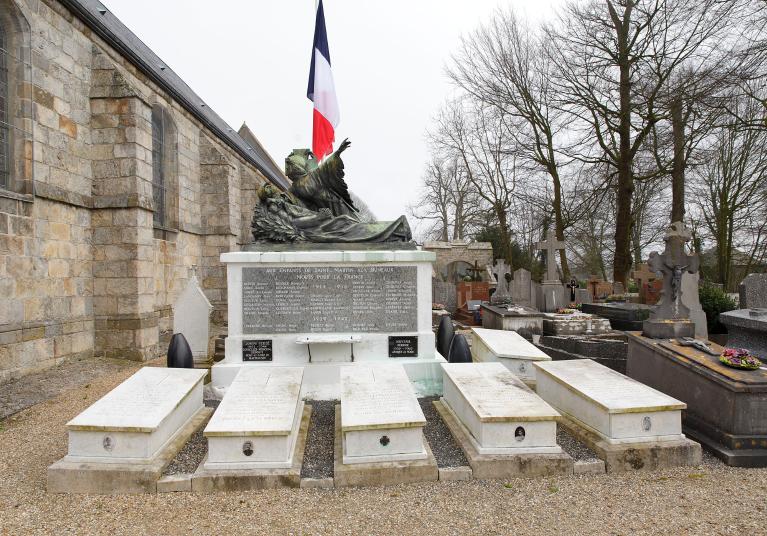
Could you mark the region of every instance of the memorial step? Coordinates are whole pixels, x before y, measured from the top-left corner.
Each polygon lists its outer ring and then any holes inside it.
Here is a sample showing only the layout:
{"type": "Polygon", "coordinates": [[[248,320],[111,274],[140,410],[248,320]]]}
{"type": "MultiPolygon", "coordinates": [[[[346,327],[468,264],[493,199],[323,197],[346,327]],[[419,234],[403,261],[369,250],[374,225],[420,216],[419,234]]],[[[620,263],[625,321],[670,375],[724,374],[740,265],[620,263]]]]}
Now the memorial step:
{"type": "Polygon", "coordinates": [[[495,454],[507,454],[511,455],[532,453],[554,454],[563,452],[556,442],[558,412],[532,391],[499,362],[485,363],[454,363],[442,365],[444,392],[443,401],[469,433],[471,443],[480,455],[495,454]]]}
{"type": "Polygon", "coordinates": [[[203,408],[203,382],[207,370],[145,367],[138,371],[66,424],[69,438],[68,454],[63,460],[69,462],[126,463],[150,464],[180,430],[203,408]]]}
{"type": "Polygon", "coordinates": [[[404,368],[399,364],[363,365],[354,365],[341,368],[341,426],[344,464],[414,460],[427,458],[423,432],[426,420],[404,368]]]}
{"type": "Polygon", "coordinates": [[[255,468],[291,468],[302,413],[303,403],[300,397],[303,372],[303,367],[243,367],[236,376],[216,411],[203,432],[208,441],[208,456],[204,466],[204,470],[233,470],[255,468]]]}
{"type": "Polygon", "coordinates": [[[551,405],[586,429],[595,433],[610,444],[669,441],[684,439],[681,427],[681,411],[686,408],[686,404],[593,361],[589,359],[578,360],[543,362],[535,363],[537,380],[536,389],[538,394],[551,405]]]}

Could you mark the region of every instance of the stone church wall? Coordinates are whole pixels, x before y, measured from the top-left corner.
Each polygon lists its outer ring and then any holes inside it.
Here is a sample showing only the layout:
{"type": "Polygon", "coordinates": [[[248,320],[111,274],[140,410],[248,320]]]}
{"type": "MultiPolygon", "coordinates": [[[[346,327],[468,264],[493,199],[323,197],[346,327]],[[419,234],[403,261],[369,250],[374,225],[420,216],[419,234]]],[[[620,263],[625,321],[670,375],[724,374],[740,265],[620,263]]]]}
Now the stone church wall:
{"type": "Polygon", "coordinates": [[[32,137],[22,157],[31,160],[31,190],[19,192],[0,190],[0,383],[53,365],[64,359],[97,355],[138,360],[150,359],[164,352],[172,327],[172,303],[194,271],[215,308],[214,321],[223,322],[226,315],[226,273],[218,259],[221,252],[237,249],[249,239],[249,221],[257,187],[267,181],[261,172],[203,126],[182,107],[54,0],[0,0],[0,11],[8,9],[19,22],[29,53],[29,80],[18,81],[32,100],[29,109],[32,137]],[[169,178],[169,227],[156,229],[153,224],[152,175],[152,106],[162,105],[174,125],[176,145],[174,175],[169,178]]]}

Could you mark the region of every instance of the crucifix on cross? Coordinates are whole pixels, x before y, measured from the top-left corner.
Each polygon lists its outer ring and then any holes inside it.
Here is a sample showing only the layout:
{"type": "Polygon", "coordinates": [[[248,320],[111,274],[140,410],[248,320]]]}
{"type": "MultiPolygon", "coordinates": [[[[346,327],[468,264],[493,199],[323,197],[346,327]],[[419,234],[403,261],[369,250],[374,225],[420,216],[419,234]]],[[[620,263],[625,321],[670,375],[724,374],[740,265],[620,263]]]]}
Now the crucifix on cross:
{"type": "Polygon", "coordinates": [[[556,256],[557,250],[565,249],[565,243],[556,239],[556,234],[552,229],[547,232],[546,240],[539,242],[536,247],[539,250],[545,250],[546,254],[546,281],[552,282],[555,281],[560,281],[557,273],[556,256]]]}

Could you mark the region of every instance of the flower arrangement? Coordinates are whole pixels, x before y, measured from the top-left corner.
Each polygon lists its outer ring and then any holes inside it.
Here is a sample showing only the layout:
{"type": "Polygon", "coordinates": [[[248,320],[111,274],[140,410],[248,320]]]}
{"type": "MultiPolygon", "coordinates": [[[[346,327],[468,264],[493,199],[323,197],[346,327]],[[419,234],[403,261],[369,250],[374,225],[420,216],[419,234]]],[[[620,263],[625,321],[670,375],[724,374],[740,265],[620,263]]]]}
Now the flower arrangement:
{"type": "Polygon", "coordinates": [[[747,349],[737,348],[725,348],[720,357],[720,362],[731,367],[748,370],[757,370],[762,364],[760,360],[750,354],[747,349]]]}
{"type": "Polygon", "coordinates": [[[444,309],[447,307],[443,304],[434,302],[432,305],[432,310],[437,310],[444,309]]]}
{"type": "Polygon", "coordinates": [[[571,308],[559,308],[556,310],[556,314],[561,314],[565,315],[577,313],[577,309],[571,308]]]}

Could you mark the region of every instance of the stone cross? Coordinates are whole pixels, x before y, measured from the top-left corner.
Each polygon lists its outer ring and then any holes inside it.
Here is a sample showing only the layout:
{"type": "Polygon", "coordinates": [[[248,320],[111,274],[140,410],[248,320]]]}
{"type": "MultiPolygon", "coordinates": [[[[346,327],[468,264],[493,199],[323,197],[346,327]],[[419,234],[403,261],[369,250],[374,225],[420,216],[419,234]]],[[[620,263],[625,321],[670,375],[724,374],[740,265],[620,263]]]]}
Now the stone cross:
{"type": "Polygon", "coordinates": [[[510,291],[511,273],[509,267],[503,259],[497,259],[491,269],[493,275],[496,281],[496,289],[491,298],[491,303],[499,303],[504,301],[508,301],[511,297],[510,291]]]}
{"type": "Polygon", "coordinates": [[[565,243],[556,239],[556,234],[553,230],[549,230],[547,234],[546,240],[537,243],[536,249],[546,251],[546,281],[558,281],[559,279],[557,272],[556,257],[556,251],[565,249],[565,243]]]}
{"type": "Polygon", "coordinates": [[[643,284],[648,283],[658,278],[657,274],[653,271],[650,268],[647,263],[642,263],[638,265],[637,269],[633,271],[631,275],[633,279],[637,282],[637,285],[641,288],[643,284]]]}
{"type": "Polygon", "coordinates": [[[571,278],[570,282],[566,285],[570,290],[570,299],[571,303],[575,303],[576,299],[575,290],[580,287],[579,283],[576,278],[571,278]]]}
{"type": "Polygon", "coordinates": [[[682,301],[682,275],[686,272],[693,274],[697,272],[701,261],[697,255],[688,255],[685,249],[686,243],[691,239],[691,235],[682,222],[674,222],[668,230],[664,238],[665,248],[663,253],[653,252],[649,255],[648,265],[652,271],[663,274],[663,288],[660,302],[653,313],[653,319],[676,319],[689,318],[690,310],[682,301]]]}

